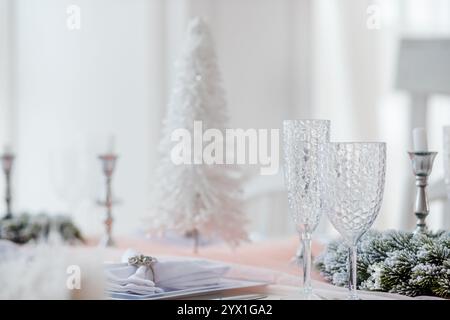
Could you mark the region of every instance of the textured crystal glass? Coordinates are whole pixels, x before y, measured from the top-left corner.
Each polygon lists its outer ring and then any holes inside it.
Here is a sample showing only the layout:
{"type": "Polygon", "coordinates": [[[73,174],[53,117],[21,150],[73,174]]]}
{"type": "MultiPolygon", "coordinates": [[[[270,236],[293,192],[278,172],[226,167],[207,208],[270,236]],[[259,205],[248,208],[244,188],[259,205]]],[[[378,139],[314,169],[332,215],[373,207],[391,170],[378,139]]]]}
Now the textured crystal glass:
{"type": "Polygon", "coordinates": [[[444,152],[444,167],[445,179],[445,183],[447,187],[447,193],[449,201],[450,199],[450,126],[445,126],[443,130],[443,140],[444,144],[443,148],[444,152]]]}
{"type": "Polygon", "coordinates": [[[289,209],[301,238],[303,249],[303,286],[305,294],[310,294],[312,290],[311,283],[311,234],[316,229],[323,211],[322,208],[319,178],[321,177],[320,170],[319,156],[323,149],[324,144],[329,142],[330,121],[326,120],[285,120],[283,124],[284,173],[288,197],[289,209]]]}
{"type": "Polygon", "coordinates": [[[358,299],[357,292],[357,281],[356,276],[357,272],[356,249],[357,243],[360,238],[371,226],[377,217],[382,201],[385,178],[386,148],[385,143],[329,143],[325,147],[323,162],[323,193],[324,207],[331,222],[344,239],[349,248],[349,262],[348,266],[349,282],[349,299],[358,299]]]}

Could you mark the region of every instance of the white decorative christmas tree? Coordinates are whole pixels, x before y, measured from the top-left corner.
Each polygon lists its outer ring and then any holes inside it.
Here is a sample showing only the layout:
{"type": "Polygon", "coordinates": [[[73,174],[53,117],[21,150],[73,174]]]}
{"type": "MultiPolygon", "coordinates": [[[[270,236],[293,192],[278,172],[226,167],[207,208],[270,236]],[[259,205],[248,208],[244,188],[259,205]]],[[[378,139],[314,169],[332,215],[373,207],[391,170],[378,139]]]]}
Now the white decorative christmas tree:
{"type": "Polygon", "coordinates": [[[163,135],[159,148],[161,158],[156,174],[155,205],[151,223],[151,230],[160,232],[173,231],[181,235],[194,237],[194,251],[197,251],[199,236],[206,238],[220,238],[233,246],[248,238],[244,227],[246,220],[242,212],[239,170],[235,167],[224,164],[196,164],[192,157],[192,164],[175,164],[171,157],[176,143],[171,138],[173,131],[182,128],[188,130],[193,141],[189,146],[189,154],[195,155],[194,144],[202,142],[202,136],[194,133],[194,122],[202,121],[202,131],[212,128],[219,130],[223,135],[228,121],[227,110],[213,43],[208,26],[200,18],[195,18],[189,24],[184,50],[176,66],[176,78],[166,117],[163,123],[163,135]]]}

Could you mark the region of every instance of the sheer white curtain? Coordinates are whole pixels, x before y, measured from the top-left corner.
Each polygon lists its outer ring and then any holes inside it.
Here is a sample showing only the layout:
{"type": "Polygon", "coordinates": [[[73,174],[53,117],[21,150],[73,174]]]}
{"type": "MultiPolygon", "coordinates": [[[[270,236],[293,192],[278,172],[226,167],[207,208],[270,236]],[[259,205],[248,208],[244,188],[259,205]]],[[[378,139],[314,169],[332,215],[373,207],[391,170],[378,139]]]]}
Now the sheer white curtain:
{"type": "MultiPolygon", "coordinates": [[[[313,17],[314,24],[312,41],[314,66],[313,75],[313,110],[316,117],[327,117],[333,120],[332,136],[338,140],[385,140],[388,144],[387,175],[385,197],[381,213],[376,224],[379,228],[392,228],[411,229],[415,221],[412,211],[412,203],[404,203],[407,199],[402,191],[408,183],[413,184],[410,165],[406,152],[411,146],[411,138],[408,126],[411,111],[408,93],[396,91],[395,84],[398,43],[403,36],[431,37],[450,35],[450,9],[448,1],[434,0],[362,1],[351,0],[335,1],[319,0],[314,2],[313,17]],[[374,4],[379,11],[380,29],[369,29],[366,24],[370,13],[367,9],[374,4]]],[[[450,123],[450,104],[448,98],[437,97],[432,99],[428,126],[431,146],[436,150],[442,150],[442,125],[450,123]]],[[[440,204],[433,204],[429,220],[434,228],[449,228],[448,222],[440,204]]],[[[433,172],[432,181],[442,176],[442,163],[438,158],[433,172]]]]}
{"type": "Polygon", "coordinates": [[[0,148],[3,148],[6,143],[11,143],[13,136],[13,124],[14,120],[12,104],[12,88],[11,84],[12,78],[12,71],[11,66],[13,57],[12,56],[11,48],[12,42],[11,15],[12,10],[11,5],[11,0],[0,0],[0,148]]]}

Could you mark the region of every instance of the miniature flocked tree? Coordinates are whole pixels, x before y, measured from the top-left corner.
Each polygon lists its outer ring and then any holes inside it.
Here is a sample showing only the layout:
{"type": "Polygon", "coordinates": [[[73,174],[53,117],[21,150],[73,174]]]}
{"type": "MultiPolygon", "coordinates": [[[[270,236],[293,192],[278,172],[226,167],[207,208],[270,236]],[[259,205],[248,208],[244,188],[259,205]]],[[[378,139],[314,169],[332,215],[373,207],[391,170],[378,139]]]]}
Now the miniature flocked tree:
{"type": "MultiPolygon", "coordinates": [[[[234,166],[218,163],[208,164],[199,159],[194,150],[202,143],[202,135],[194,134],[194,122],[198,125],[201,120],[202,131],[213,128],[224,133],[228,121],[227,108],[213,44],[209,28],[203,20],[196,18],[189,23],[187,37],[182,55],[176,64],[174,85],[163,125],[163,135],[159,145],[160,161],[156,173],[153,213],[151,219],[151,230],[160,232],[169,231],[194,238],[194,251],[197,251],[199,237],[212,238],[220,238],[234,246],[248,237],[244,228],[245,218],[242,213],[239,171],[234,166]],[[179,142],[173,141],[173,133],[182,128],[186,130],[192,139],[186,139],[181,155],[176,147],[179,142]],[[174,151],[176,156],[191,160],[192,164],[184,163],[174,163],[174,151]]],[[[206,153],[208,146],[207,141],[203,146],[206,153]]],[[[211,153],[219,152],[219,148],[211,153]]]]}

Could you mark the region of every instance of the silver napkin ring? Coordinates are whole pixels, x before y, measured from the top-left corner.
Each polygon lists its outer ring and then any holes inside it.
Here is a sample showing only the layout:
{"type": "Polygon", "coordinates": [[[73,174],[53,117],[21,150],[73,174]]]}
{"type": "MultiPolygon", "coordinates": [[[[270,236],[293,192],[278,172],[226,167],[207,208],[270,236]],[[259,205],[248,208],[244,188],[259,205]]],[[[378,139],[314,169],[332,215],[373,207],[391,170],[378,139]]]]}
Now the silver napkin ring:
{"type": "Polygon", "coordinates": [[[139,255],[133,256],[128,258],[128,265],[132,265],[137,267],[144,266],[150,269],[152,273],[152,279],[155,283],[155,272],[153,268],[153,265],[157,262],[157,258],[150,256],[146,256],[141,254],[139,255]]]}

